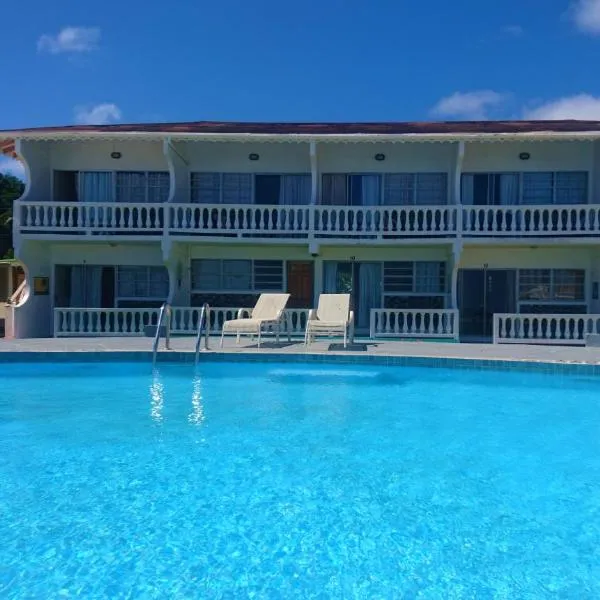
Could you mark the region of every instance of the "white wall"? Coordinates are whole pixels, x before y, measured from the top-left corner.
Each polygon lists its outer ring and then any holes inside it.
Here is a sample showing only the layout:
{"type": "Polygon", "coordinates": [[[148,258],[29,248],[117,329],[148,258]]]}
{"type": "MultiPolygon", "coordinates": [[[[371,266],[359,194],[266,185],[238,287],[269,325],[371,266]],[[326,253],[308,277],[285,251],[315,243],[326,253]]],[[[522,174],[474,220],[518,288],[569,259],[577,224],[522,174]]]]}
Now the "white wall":
{"type": "Polygon", "coordinates": [[[458,143],[403,143],[389,144],[361,143],[322,143],[317,145],[318,166],[321,173],[360,173],[371,172],[375,173],[396,172],[446,172],[450,174],[454,169],[458,143]],[[386,158],[380,162],[375,160],[374,156],[379,153],[384,154],[386,158]]]}
{"type": "Polygon", "coordinates": [[[50,143],[51,163],[51,168],[57,170],[117,170],[122,171],[135,170],[168,171],[168,164],[163,152],[163,142],[143,142],[139,141],[123,142],[88,141],[84,142],[66,142],[54,142],[50,143]],[[120,152],[122,155],[120,159],[114,159],[110,156],[112,152],[120,152]]]}
{"type": "Polygon", "coordinates": [[[189,163],[189,171],[224,172],[276,173],[310,173],[310,143],[252,143],[208,142],[187,142],[177,144],[177,149],[181,151],[189,163]],[[259,161],[251,161],[248,157],[252,152],[259,155],[259,161]]]}
{"type": "Polygon", "coordinates": [[[29,167],[29,175],[26,190],[22,199],[28,201],[40,202],[41,201],[49,201],[51,197],[51,184],[52,180],[51,165],[50,144],[46,142],[37,142],[21,140],[19,150],[22,157],[29,167]]]}
{"type": "Polygon", "coordinates": [[[465,144],[465,154],[463,166],[463,172],[539,171],[560,170],[579,170],[592,171],[594,166],[594,159],[593,142],[535,142],[523,143],[505,142],[489,143],[471,142],[465,144]],[[520,160],[519,155],[525,152],[530,154],[530,160],[520,160]]]}

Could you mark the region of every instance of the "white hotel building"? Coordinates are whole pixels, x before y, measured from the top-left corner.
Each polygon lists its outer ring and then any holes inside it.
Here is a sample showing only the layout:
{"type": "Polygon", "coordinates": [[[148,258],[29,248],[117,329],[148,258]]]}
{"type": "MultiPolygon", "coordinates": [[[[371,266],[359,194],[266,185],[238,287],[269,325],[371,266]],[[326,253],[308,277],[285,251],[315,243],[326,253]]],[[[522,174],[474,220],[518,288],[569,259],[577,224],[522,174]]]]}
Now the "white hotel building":
{"type": "Polygon", "coordinates": [[[0,132],[0,150],[21,160],[28,176],[25,193],[14,205],[14,252],[25,268],[26,282],[9,309],[9,333],[19,338],[53,336],[143,335],[165,301],[173,305],[175,333],[194,332],[199,306],[206,302],[212,307],[212,328],[218,330],[222,319],[241,308],[253,306],[260,292],[286,291],[291,294],[286,320],[294,332],[302,332],[308,308],[314,307],[321,292],[351,292],[357,336],[409,338],[447,338],[509,342],[583,343],[586,332],[597,331],[600,309],[600,122],[555,121],[551,122],[356,123],[307,124],[202,122],[171,124],[54,127],[0,132]]]}

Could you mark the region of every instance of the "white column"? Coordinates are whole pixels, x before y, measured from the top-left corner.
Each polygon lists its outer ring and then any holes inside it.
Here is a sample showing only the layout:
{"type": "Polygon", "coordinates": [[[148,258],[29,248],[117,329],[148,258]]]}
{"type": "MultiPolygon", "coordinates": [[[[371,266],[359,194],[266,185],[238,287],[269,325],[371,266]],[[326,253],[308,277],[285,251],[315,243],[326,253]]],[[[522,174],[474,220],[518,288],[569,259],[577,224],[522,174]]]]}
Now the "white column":
{"type": "Polygon", "coordinates": [[[451,288],[451,308],[456,309],[458,308],[458,274],[462,250],[462,240],[456,240],[453,245],[452,252],[451,288]]]}
{"type": "Polygon", "coordinates": [[[320,257],[316,257],[314,260],[314,290],[313,307],[317,307],[319,297],[323,290],[323,259],[320,257]]]}
{"type": "Polygon", "coordinates": [[[317,144],[313,140],[310,144],[310,153],[311,175],[311,204],[316,206],[318,199],[319,183],[317,153],[317,144]]]}

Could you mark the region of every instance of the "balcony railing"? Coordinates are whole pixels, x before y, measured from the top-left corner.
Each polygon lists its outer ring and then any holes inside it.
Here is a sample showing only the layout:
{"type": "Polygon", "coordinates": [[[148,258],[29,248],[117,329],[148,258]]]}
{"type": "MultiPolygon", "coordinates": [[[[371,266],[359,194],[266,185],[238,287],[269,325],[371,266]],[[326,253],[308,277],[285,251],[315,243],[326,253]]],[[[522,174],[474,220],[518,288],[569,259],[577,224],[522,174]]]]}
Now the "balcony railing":
{"type": "Polygon", "coordinates": [[[173,236],[269,238],[360,239],[391,240],[401,238],[453,237],[459,233],[466,237],[525,237],[600,236],[600,205],[480,206],[375,206],[371,207],[262,205],[153,204],[143,203],[17,202],[18,227],[23,234],[88,235],[108,234],[161,235],[168,233],[173,236]]]}
{"type": "Polygon", "coordinates": [[[493,329],[493,341],[497,344],[533,344],[556,345],[585,345],[587,334],[600,334],[600,314],[494,314],[493,329]]]}
{"type": "Polygon", "coordinates": [[[533,236],[596,235],[600,234],[600,205],[541,205],[539,206],[477,206],[463,207],[462,211],[463,219],[463,235],[468,236],[533,236]]]}

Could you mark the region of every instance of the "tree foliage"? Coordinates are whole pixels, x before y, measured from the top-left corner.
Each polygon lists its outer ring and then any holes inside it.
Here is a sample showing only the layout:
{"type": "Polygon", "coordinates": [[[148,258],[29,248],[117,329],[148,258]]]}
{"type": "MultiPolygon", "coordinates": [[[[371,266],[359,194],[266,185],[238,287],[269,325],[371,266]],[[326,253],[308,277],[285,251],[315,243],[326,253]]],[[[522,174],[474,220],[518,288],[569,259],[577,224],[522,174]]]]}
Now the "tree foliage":
{"type": "Polygon", "coordinates": [[[24,188],[24,183],[19,179],[9,174],[4,174],[0,173],[0,256],[5,257],[12,255],[12,225],[13,203],[17,199],[23,194],[24,188]]]}

